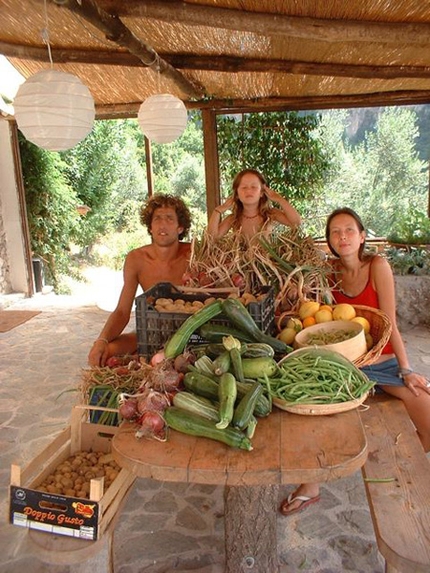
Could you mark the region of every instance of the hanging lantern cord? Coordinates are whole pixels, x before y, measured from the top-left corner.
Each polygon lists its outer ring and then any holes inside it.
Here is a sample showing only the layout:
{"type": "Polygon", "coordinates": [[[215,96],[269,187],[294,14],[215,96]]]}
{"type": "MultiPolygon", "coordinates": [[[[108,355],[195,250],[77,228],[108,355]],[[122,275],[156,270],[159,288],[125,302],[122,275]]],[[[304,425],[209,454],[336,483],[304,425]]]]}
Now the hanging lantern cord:
{"type": "Polygon", "coordinates": [[[41,35],[42,39],[47,46],[49,59],[51,66],[51,70],[53,67],[53,62],[50,43],[49,34],[49,22],[47,8],[47,0],[44,0],[44,12],[45,28],[41,30],[41,35]]]}

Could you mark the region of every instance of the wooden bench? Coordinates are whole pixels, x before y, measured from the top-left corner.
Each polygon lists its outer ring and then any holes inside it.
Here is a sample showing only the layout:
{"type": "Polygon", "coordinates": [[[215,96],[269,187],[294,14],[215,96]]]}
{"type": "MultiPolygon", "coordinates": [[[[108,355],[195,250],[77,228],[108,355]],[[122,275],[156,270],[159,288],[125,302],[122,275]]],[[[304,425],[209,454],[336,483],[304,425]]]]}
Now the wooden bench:
{"type": "Polygon", "coordinates": [[[399,400],[387,395],[377,395],[366,402],[370,407],[362,413],[362,420],[365,428],[368,444],[368,458],[362,470],[366,492],[379,550],[386,562],[386,573],[429,573],[430,569],[430,464],[403,403],[399,400]]]}

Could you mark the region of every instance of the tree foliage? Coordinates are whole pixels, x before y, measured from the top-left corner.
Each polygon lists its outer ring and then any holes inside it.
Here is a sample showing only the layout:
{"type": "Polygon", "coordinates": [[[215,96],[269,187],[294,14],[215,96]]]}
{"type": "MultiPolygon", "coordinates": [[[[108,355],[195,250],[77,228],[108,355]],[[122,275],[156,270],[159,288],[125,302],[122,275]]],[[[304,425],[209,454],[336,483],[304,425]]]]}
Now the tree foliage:
{"type": "Polygon", "coordinates": [[[245,168],[255,168],[264,174],[272,188],[292,200],[297,205],[320,191],[324,182],[326,173],[330,168],[330,160],[324,149],[318,132],[319,118],[317,114],[301,115],[295,112],[272,112],[268,113],[251,113],[238,116],[223,116],[218,118],[217,129],[222,187],[224,195],[231,193],[231,183],[235,174],[245,168]]]}
{"type": "Polygon", "coordinates": [[[77,194],[64,175],[65,165],[59,155],[48,152],[27,141],[20,133],[19,141],[29,227],[32,253],[43,260],[46,278],[57,289],[59,285],[59,274],[67,272],[69,264],[69,246],[75,235],[79,222],[79,217],[76,207],[78,202],[77,194]]]}

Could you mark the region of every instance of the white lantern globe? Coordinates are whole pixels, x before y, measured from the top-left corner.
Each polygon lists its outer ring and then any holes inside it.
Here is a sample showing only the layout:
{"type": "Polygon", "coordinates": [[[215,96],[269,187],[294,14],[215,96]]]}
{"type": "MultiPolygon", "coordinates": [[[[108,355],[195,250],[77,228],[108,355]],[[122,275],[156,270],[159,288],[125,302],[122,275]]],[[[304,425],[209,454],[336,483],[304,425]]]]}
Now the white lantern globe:
{"type": "Polygon", "coordinates": [[[158,143],[168,143],[172,142],[181,136],[185,129],[187,124],[187,111],[183,102],[176,97],[170,94],[157,94],[146,99],[141,105],[138,114],[138,122],[145,136],[152,141],[158,143]]]}
{"type": "Polygon", "coordinates": [[[36,73],[25,81],[20,87],[14,100],[14,112],[18,127],[27,139],[41,148],[52,151],[62,151],[72,148],[89,134],[93,127],[95,116],[94,100],[88,88],[75,75],[50,69],[36,73]]]}

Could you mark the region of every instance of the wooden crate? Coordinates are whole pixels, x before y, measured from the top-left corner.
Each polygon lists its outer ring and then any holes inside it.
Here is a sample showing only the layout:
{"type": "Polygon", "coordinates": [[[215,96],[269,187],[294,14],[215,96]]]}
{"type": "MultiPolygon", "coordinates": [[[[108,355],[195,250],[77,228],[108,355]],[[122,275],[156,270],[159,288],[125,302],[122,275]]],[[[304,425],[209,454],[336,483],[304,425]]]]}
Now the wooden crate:
{"type": "Polygon", "coordinates": [[[89,450],[107,453],[111,452],[111,441],[118,428],[89,422],[88,410],[94,408],[83,405],[72,408],[71,424],[62,431],[50,444],[23,469],[18,465],[12,463],[11,470],[10,501],[9,519],[12,524],[42,531],[93,541],[99,539],[108,526],[134,482],[135,476],[129,471],[123,468],[107,490],[103,493],[103,478],[91,479],[89,499],[80,498],[37,491],[35,488],[62,462],[75,453],[81,450],[89,450]]]}

